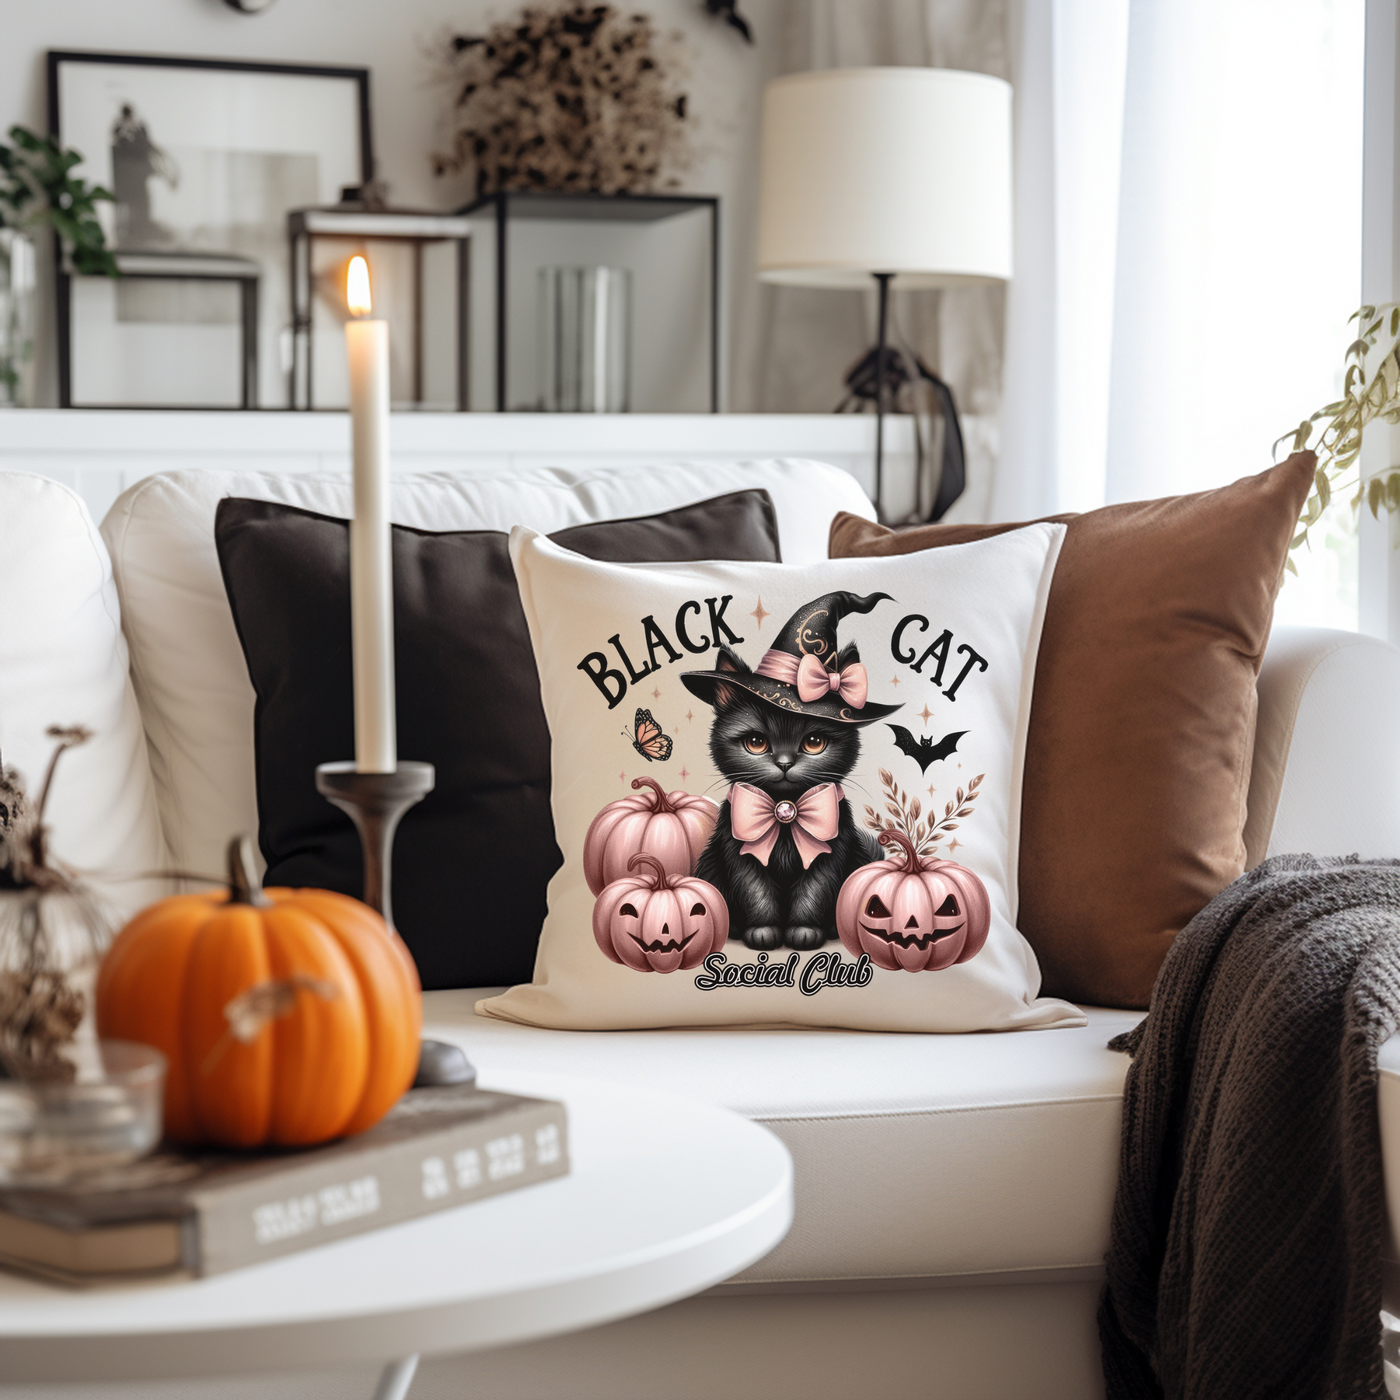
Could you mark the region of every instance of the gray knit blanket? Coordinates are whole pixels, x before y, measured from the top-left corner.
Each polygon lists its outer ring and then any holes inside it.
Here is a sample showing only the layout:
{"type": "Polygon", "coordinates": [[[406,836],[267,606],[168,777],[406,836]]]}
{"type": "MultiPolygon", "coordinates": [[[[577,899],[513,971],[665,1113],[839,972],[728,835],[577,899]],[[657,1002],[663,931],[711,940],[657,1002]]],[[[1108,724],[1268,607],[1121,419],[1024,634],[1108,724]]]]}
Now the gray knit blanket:
{"type": "Polygon", "coordinates": [[[1110,1045],[1133,1055],[1125,1086],[1120,1172],[1099,1322],[1108,1400],[1349,1400],[1385,1396],[1379,1315],[1385,1211],[1376,1100],[1378,1047],[1400,1024],[1400,862],[1301,856],[1273,857],[1226,889],[1179,934],[1161,968],[1146,1021],[1110,1045]]]}

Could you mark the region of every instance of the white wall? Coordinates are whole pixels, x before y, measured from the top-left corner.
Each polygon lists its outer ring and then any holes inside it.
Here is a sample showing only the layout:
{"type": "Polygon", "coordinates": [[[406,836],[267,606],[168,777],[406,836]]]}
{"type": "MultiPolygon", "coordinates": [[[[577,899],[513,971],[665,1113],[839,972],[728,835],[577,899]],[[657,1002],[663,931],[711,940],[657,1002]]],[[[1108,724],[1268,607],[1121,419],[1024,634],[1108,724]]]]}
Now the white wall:
{"type": "MultiPolygon", "coordinates": [[[[439,181],[432,176],[429,153],[443,142],[446,90],[435,83],[430,51],[434,37],[448,28],[468,32],[518,11],[520,4],[473,0],[279,0],[264,15],[244,16],[220,0],[0,0],[0,131],[17,121],[42,132],[46,126],[45,50],[55,48],[365,66],[370,69],[375,154],[395,205],[452,209],[470,193],[461,181],[439,181]]],[[[688,192],[720,195],[726,277],[729,324],[750,322],[742,304],[757,292],[753,272],[753,188],[756,177],[756,137],[766,44],[753,48],[705,13],[700,0],[646,0],[644,7],[663,29],[680,31],[692,61],[688,84],[697,160],[682,182],[688,192]]],[[[57,403],[51,292],[41,307],[39,403],[57,403]]],[[[762,41],[777,23],[778,0],[745,0],[743,7],[762,41]]],[[[747,407],[743,386],[732,397],[735,407],[747,407]]]]}

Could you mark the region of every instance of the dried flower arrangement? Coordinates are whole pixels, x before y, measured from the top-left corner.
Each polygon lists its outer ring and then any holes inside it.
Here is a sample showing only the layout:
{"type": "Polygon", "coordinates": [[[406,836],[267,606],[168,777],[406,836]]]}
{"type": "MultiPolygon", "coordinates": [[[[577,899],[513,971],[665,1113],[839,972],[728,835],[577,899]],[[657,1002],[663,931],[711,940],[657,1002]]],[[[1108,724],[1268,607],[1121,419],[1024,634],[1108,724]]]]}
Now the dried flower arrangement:
{"type": "Polygon", "coordinates": [[[985,774],[979,774],[970,781],[966,790],[959,785],[954,798],[946,804],[943,818],[935,823],[932,811],[925,818],[920,798],[902,791],[889,770],[880,767],[879,774],[885,793],[887,816],[878,813],[868,803],[864,807],[866,828],[876,832],[893,831],[901,833],[912,843],[918,856],[931,856],[943,838],[958,829],[961,820],[971,815],[977,795],[985,774]]]}
{"type": "Polygon", "coordinates": [[[514,19],[494,23],[482,34],[454,34],[442,41],[442,62],[453,89],[452,151],[434,156],[436,174],[470,173],[478,197],[507,189],[635,194],[675,185],[690,159],[687,96],[675,86],[675,75],[684,69],[680,35],[661,36],[647,14],[623,14],[613,6],[575,4],[556,9],[529,5],[514,19]]]}
{"type": "Polygon", "coordinates": [[[56,743],[35,803],[31,804],[18,773],[0,763],[0,1076],[37,1081],[68,1081],[76,1071],[63,1052],[75,1040],[90,1000],[79,984],[83,971],[90,970],[111,930],[111,921],[99,898],[75,874],[49,857],[43,819],[60,755],[92,736],[81,726],[53,726],[46,732],[56,743]]]}

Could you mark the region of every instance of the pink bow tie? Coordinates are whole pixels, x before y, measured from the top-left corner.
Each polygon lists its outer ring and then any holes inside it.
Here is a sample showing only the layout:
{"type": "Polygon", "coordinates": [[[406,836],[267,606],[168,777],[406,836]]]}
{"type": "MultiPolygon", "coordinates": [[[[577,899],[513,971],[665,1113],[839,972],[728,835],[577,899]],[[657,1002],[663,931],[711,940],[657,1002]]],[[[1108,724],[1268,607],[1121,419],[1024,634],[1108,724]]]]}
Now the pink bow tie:
{"type": "Polygon", "coordinates": [[[783,826],[788,826],[805,870],[818,855],[830,851],[829,841],[836,835],[839,827],[839,804],[844,798],[843,789],[838,784],[826,783],[807,789],[796,802],[775,799],[749,783],[739,783],[732,786],[730,792],[732,836],[742,843],[741,854],[752,854],[766,867],[783,826]]]}

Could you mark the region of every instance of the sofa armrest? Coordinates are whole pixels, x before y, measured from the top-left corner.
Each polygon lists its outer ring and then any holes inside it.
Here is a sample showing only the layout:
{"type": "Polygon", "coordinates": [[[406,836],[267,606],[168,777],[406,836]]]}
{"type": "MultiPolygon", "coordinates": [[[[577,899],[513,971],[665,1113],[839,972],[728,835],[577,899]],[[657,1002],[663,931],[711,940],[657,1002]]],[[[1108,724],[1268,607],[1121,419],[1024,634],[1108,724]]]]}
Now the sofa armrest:
{"type": "Polygon", "coordinates": [[[1245,833],[1249,867],[1278,852],[1400,858],[1400,650],[1358,633],[1308,628],[1277,628],[1270,641],[1258,680],[1259,709],[1245,833]]]}
{"type": "MultiPolygon", "coordinates": [[[[1361,634],[1319,629],[1279,628],[1270,640],[1258,681],[1259,706],[1246,835],[1250,867],[1272,854],[1298,852],[1326,855],[1400,856],[1400,679],[1400,650],[1361,634]]],[[[1389,1230],[1383,1257],[1383,1306],[1392,1313],[1400,1312],[1400,1050],[1400,1034],[1390,1038],[1379,1050],[1378,1110],[1389,1230]]]]}

